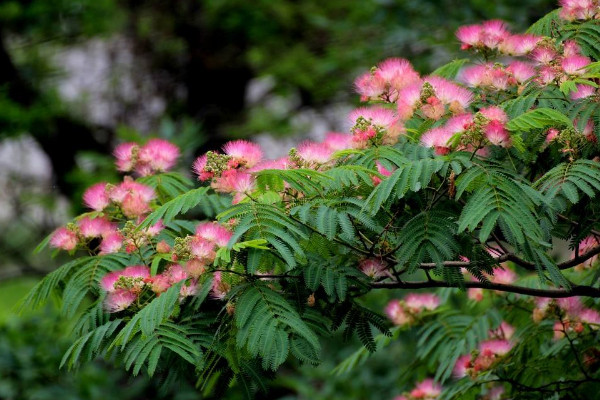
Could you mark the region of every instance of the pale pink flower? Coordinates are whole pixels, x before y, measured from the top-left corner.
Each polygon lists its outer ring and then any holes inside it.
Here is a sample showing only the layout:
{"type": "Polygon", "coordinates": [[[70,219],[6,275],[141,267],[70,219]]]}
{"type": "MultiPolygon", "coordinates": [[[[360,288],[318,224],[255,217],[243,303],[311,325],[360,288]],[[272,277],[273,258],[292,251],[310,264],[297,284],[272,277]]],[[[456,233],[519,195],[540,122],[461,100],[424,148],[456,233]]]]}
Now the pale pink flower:
{"type": "Polygon", "coordinates": [[[386,267],[387,267],[385,263],[377,259],[370,258],[363,260],[359,263],[359,267],[361,271],[372,279],[376,279],[383,276],[387,275],[386,267]]]}
{"type": "Polygon", "coordinates": [[[148,202],[144,200],[140,193],[130,193],[125,196],[122,201],[120,205],[122,211],[125,216],[129,218],[135,218],[147,213],[150,209],[148,202]]]}
{"type": "Polygon", "coordinates": [[[415,71],[410,62],[405,59],[399,58],[390,58],[379,63],[375,71],[375,75],[381,77],[392,89],[399,90],[419,80],[419,74],[415,71]]]}
{"type": "Polygon", "coordinates": [[[462,44],[460,49],[466,50],[472,47],[480,46],[482,45],[481,36],[483,31],[482,26],[478,25],[466,25],[458,28],[456,35],[462,44]]]}
{"type": "Polygon", "coordinates": [[[203,262],[210,263],[215,259],[216,254],[214,250],[215,246],[214,243],[198,236],[193,236],[189,242],[189,249],[191,254],[198,259],[203,262]]]}
{"type": "Polygon", "coordinates": [[[164,273],[169,279],[169,283],[172,285],[188,278],[187,274],[183,267],[181,265],[177,264],[172,264],[164,273]]]}
{"type": "Polygon", "coordinates": [[[333,151],[327,146],[321,143],[309,142],[304,142],[298,146],[297,151],[298,156],[308,163],[315,164],[323,164],[328,162],[331,158],[333,151]]]}
{"type": "Polygon", "coordinates": [[[504,124],[508,121],[508,117],[506,113],[499,107],[495,106],[485,107],[480,109],[479,112],[484,116],[491,121],[497,121],[504,124]]]}
{"type": "Polygon", "coordinates": [[[494,68],[493,64],[487,63],[488,64],[475,65],[465,68],[464,68],[460,74],[460,80],[470,87],[479,87],[492,86],[492,79],[491,72],[494,68]]]}
{"type": "Polygon", "coordinates": [[[538,76],[536,79],[536,81],[543,85],[547,85],[551,83],[555,80],[557,76],[556,72],[553,68],[548,66],[543,66],[545,67],[540,68],[538,72],[538,76]]]}
{"type": "Polygon", "coordinates": [[[434,399],[438,397],[441,393],[442,387],[431,379],[425,379],[425,380],[417,384],[415,388],[410,393],[411,398],[416,399],[434,399]]]}
{"type": "Polygon", "coordinates": [[[397,118],[392,110],[386,108],[380,107],[362,107],[352,111],[349,116],[350,121],[354,124],[356,124],[359,117],[362,117],[374,125],[382,128],[387,129],[397,123],[397,118]]]}
{"type": "Polygon", "coordinates": [[[484,296],[484,292],[482,288],[469,288],[467,291],[467,295],[468,299],[473,300],[478,302],[482,301],[484,296]]]}
{"type": "Polygon", "coordinates": [[[243,171],[236,169],[229,169],[222,172],[221,176],[215,179],[211,184],[211,186],[215,191],[223,193],[231,193],[235,191],[236,182],[238,181],[239,177],[247,173],[243,171]]]}
{"type": "Polygon", "coordinates": [[[434,294],[430,293],[425,293],[419,294],[415,293],[411,293],[404,297],[404,301],[407,308],[413,313],[417,313],[424,310],[432,310],[436,309],[440,305],[440,301],[439,297],[434,294]]]}
{"type": "Polygon", "coordinates": [[[51,238],[49,243],[53,247],[69,251],[74,250],[76,247],[78,242],[76,233],[64,227],[61,227],[54,231],[51,238]]]}
{"type": "Polygon", "coordinates": [[[215,222],[206,222],[198,225],[195,230],[196,235],[211,242],[216,244],[219,247],[223,247],[227,245],[232,236],[232,233],[224,227],[215,222]]]}
{"type": "Polygon", "coordinates": [[[256,172],[268,169],[276,169],[283,170],[287,169],[291,164],[287,157],[283,157],[275,160],[264,160],[259,163],[255,166],[247,170],[247,172],[256,172]]]}
{"type": "Polygon", "coordinates": [[[568,21],[579,20],[587,20],[592,19],[597,11],[597,6],[593,0],[560,0],[559,3],[562,7],[559,14],[560,18],[568,21]]]}
{"type": "Polygon", "coordinates": [[[152,291],[158,295],[159,294],[164,292],[170,288],[171,286],[170,278],[168,274],[162,273],[164,274],[158,274],[154,276],[149,279],[149,284],[152,291]]]}
{"type": "Polygon", "coordinates": [[[514,34],[516,35],[511,35],[504,39],[504,41],[500,44],[499,48],[503,53],[514,56],[521,56],[526,54],[530,52],[535,48],[542,37],[530,34],[514,34]]]}
{"type": "Polygon", "coordinates": [[[467,370],[472,367],[471,366],[471,355],[469,354],[465,354],[467,355],[463,355],[458,358],[453,369],[453,376],[457,378],[461,378],[466,376],[467,374],[467,370]]]}
{"type": "Polygon", "coordinates": [[[235,140],[227,143],[223,146],[223,150],[227,155],[231,157],[234,162],[244,167],[249,168],[253,167],[259,162],[260,162],[263,156],[263,152],[259,145],[245,140],[235,140]]]}
{"type": "Polygon", "coordinates": [[[530,57],[534,60],[541,64],[549,64],[556,59],[558,55],[554,49],[547,46],[539,46],[534,49],[531,53],[530,57]]]}
{"type": "Polygon", "coordinates": [[[566,298],[557,299],[556,301],[559,307],[563,310],[569,315],[573,317],[577,317],[583,311],[584,307],[579,297],[568,297],[566,298]]]}
{"type": "Polygon", "coordinates": [[[137,298],[137,294],[130,291],[120,289],[108,293],[104,301],[104,305],[108,312],[113,313],[118,312],[124,310],[130,306],[137,298]]]}
{"type": "Polygon", "coordinates": [[[242,199],[246,198],[247,194],[253,192],[256,188],[256,180],[254,176],[249,173],[241,172],[237,174],[237,178],[233,186],[235,194],[231,203],[235,204],[239,203],[242,199]]]}
{"type": "Polygon", "coordinates": [[[559,134],[560,132],[558,129],[554,128],[549,128],[547,132],[546,133],[546,142],[548,143],[555,139],[559,134]]]}
{"type": "Polygon", "coordinates": [[[391,300],[385,308],[385,312],[389,319],[396,325],[400,326],[408,324],[412,321],[412,317],[406,313],[402,305],[399,300],[395,299],[391,300]]]}
{"type": "Polygon", "coordinates": [[[114,231],[105,235],[102,240],[100,244],[100,255],[110,254],[118,252],[122,248],[124,239],[122,235],[118,231],[114,231]]]}
{"type": "Polygon", "coordinates": [[[144,279],[150,277],[150,270],[147,266],[141,265],[134,265],[132,266],[126,267],[125,269],[121,271],[121,275],[126,277],[135,278],[140,278],[144,279]]]}
{"type": "Polygon", "coordinates": [[[398,97],[397,104],[397,110],[398,116],[401,120],[405,121],[411,118],[420,102],[421,94],[422,82],[418,82],[413,84],[409,85],[401,90],[398,97]]]}
{"type": "Polygon", "coordinates": [[[493,339],[481,342],[479,346],[480,353],[485,356],[493,355],[500,356],[505,355],[512,349],[513,345],[510,341],[502,339],[493,339]]]}
{"type": "Polygon", "coordinates": [[[509,340],[513,336],[515,329],[515,328],[506,322],[502,321],[498,328],[494,329],[489,332],[490,337],[509,340]]]}
{"type": "Polygon", "coordinates": [[[513,61],[507,67],[506,71],[510,73],[519,84],[521,84],[527,81],[534,76],[536,72],[533,66],[527,63],[519,61],[513,61]]]}
{"type": "Polygon", "coordinates": [[[497,20],[491,20],[483,22],[482,27],[482,31],[480,37],[481,42],[487,47],[492,49],[496,49],[510,34],[507,29],[506,25],[503,21],[497,20]]]}
{"type": "Polygon", "coordinates": [[[592,86],[588,85],[580,84],[576,84],[577,90],[570,93],[570,95],[571,99],[576,100],[582,99],[585,98],[592,96],[596,94],[596,88],[592,86]]]}
{"type": "Polygon", "coordinates": [[[587,65],[591,63],[591,61],[588,57],[577,55],[567,57],[563,58],[561,62],[561,66],[563,70],[566,74],[573,75],[581,75],[585,73],[584,69],[587,65]]]}
{"type": "Polygon", "coordinates": [[[582,322],[589,324],[598,325],[600,325],[600,314],[598,311],[591,309],[585,309],[580,312],[579,317],[580,318],[582,322]]]}
{"type": "Polygon", "coordinates": [[[85,216],[77,221],[77,224],[83,237],[88,238],[103,237],[115,231],[117,227],[117,224],[111,222],[107,219],[103,217],[92,218],[85,216]]]}
{"type": "MultiPolygon", "coordinates": [[[[589,142],[595,142],[597,139],[594,133],[594,123],[592,119],[589,119],[583,129],[582,134],[589,142]]],[[[576,119],[574,121],[574,125],[577,126],[580,120],[576,119]]]]}
{"type": "Polygon", "coordinates": [[[344,133],[328,132],[323,143],[326,146],[331,150],[335,152],[352,148],[352,136],[344,133]]]}
{"type": "Polygon", "coordinates": [[[491,282],[501,284],[511,284],[515,282],[517,278],[517,274],[507,267],[493,268],[493,275],[489,277],[491,282]]]}
{"type": "Polygon", "coordinates": [[[214,176],[214,172],[210,172],[203,170],[206,166],[207,160],[207,155],[202,155],[195,160],[192,167],[193,172],[198,176],[198,181],[205,181],[209,180],[214,176]]]}
{"type": "Polygon", "coordinates": [[[103,277],[100,282],[100,286],[104,291],[109,292],[113,292],[116,290],[114,285],[118,281],[121,276],[122,271],[121,270],[117,271],[110,272],[103,276],[103,277]]]}
{"type": "Polygon", "coordinates": [[[212,296],[217,299],[224,299],[231,288],[230,285],[223,281],[220,271],[216,271],[213,276],[213,281],[211,291],[212,296]]]}
{"type": "MultiPolygon", "coordinates": [[[[394,172],[387,169],[378,161],[376,161],[375,163],[378,172],[385,177],[388,177],[394,172]]],[[[377,176],[373,176],[372,178],[374,185],[379,185],[377,184],[381,183],[381,179],[377,176]]]]}
{"type": "Polygon", "coordinates": [[[444,155],[448,153],[450,149],[448,142],[452,137],[455,134],[449,130],[445,127],[437,127],[427,131],[421,136],[420,140],[422,145],[426,147],[434,147],[437,155],[444,155]]]}
{"type": "Polygon", "coordinates": [[[198,291],[199,288],[197,280],[191,280],[187,282],[186,282],[181,286],[180,291],[180,297],[184,297],[183,298],[196,295],[198,291]]]}
{"type": "Polygon", "coordinates": [[[573,40],[567,40],[563,42],[563,54],[566,58],[567,57],[578,55],[581,55],[581,50],[578,44],[573,40]]]}
{"type": "Polygon", "coordinates": [[[490,143],[503,147],[508,147],[511,143],[510,136],[504,125],[500,122],[494,120],[485,125],[483,129],[485,137],[489,140],[490,143]]]}
{"type": "Polygon", "coordinates": [[[116,159],[116,166],[119,171],[123,172],[127,172],[132,171],[135,166],[137,159],[137,154],[139,150],[139,146],[135,143],[130,142],[128,143],[123,143],[117,146],[114,150],[113,154],[116,159]]]}
{"type": "Polygon", "coordinates": [[[86,206],[96,211],[101,211],[105,208],[110,204],[110,200],[106,191],[107,183],[101,182],[91,186],[84,192],[83,197],[83,201],[86,206]]]}
{"type": "Polygon", "coordinates": [[[135,166],[135,170],[141,175],[144,176],[152,174],[156,172],[164,172],[170,170],[175,164],[180,154],[179,148],[175,145],[163,139],[152,139],[139,149],[138,156],[138,161],[135,166]]]}
{"type": "Polygon", "coordinates": [[[196,279],[201,275],[206,272],[206,265],[198,259],[192,259],[188,261],[187,261],[184,267],[186,272],[188,276],[194,279],[196,279]]]}
{"type": "Polygon", "coordinates": [[[367,101],[371,99],[378,99],[381,95],[385,93],[386,89],[386,82],[381,76],[377,76],[369,71],[362,74],[355,79],[354,84],[356,90],[361,96],[361,101],[367,101]]]}
{"type": "Polygon", "coordinates": [[[154,189],[150,187],[134,181],[130,179],[126,179],[120,184],[112,188],[108,193],[111,200],[119,204],[126,217],[133,218],[138,217],[149,211],[150,211],[149,202],[156,197],[154,189]]]}
{"type": "MultiPolygon", "coordinates": [[[[143,230],[146,235],[152,237],[156,237],[165,227],[165,226],[162,219],[160,219],[154,224],[148,227],[143,230]]],[[[137,224],[142,223],[144,219],[141,219],[137,224]]]]}
{"type": "Polygon", "coordinates": [[[463,110],[469,106],[473,99],[473,93],[467,89],[460,86],[450,81],[440,77],[434,76],[426,78],[426,82],[430,83],[435,91],[435,96],[444,104],[450,105],[452,109],[459,107],[463,110]]]}

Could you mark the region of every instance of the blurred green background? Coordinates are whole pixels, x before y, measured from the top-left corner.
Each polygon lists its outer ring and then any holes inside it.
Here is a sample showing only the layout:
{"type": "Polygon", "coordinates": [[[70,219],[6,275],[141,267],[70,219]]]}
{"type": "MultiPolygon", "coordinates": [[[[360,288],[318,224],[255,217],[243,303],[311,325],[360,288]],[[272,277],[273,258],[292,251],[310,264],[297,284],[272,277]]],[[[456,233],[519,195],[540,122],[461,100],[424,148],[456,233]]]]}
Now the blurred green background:
{"type": "MultiPolygon", "coordinates": [[[[388,56],[409,58],[418,70],[425,73],[461,55],[453,33],[459,25],[495,18],[504,19],[518,32],[555,7],[554,0],[507,0],[492,2],[485,0],[275,0],[1,0],[0,5],[0,247],[0,399],[105,399],[200,398],[189,384],[170,389],[158,379],[129,378],[109,362],[98,362],[72,374],[57,368],[69,340],[69,323],[52,308],[16,315],[14,306],[39,278],[65,260],[60,256],[51,259],[49,253],[33,254],[34,247],[47,234],[81,210],[81,192],[94,181],[117,181],[110,153],[116,142],[157,135],[173,141],[184,150],[183,168],[188,170],[195,155],[238,137],[257,139],[273,157],[286,150],[275,145],[296,143],[304,137],[320,138],[327,130],[344,130],[345,112],[358,103],[352,87],[354,77],[388,56]]],[[[268,399],[386,399],[406,389],[397,382],[410,361],[400,343],[371,359],[361,370],[339,378],[330,376],[330,370],[356,347],[356,343],[344,343],[336,337],[325,346],[325,363],[316,369],[291,365],[281,373],[268,399]]],[[[391,294],[384,294],[365,300],[380,310],[391,294]]]]}

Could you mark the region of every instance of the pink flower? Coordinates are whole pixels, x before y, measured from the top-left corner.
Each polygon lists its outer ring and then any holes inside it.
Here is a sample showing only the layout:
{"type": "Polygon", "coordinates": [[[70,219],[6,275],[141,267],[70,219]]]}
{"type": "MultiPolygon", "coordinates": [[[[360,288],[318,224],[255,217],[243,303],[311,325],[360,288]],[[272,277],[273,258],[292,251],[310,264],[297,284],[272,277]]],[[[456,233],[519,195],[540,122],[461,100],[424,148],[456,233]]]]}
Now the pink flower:
{"type": "MultiPolygon", "coordinates": [[[[247,168],[251,168],[261,161],[263,154],[262,150],[259,145],[245,140],[235,140],[227,143],[223,146],[223,150],[228,156],[232,157],[232,160],[237,164],[247,168]]],[[[234,168],[238,165],[234,166],[234,168]]]]}
{"type": "Polygon", "coordinates": [[[579,316],[582,322],[589,324],[598,325],[600,325],[600,314],[598,311],[591,309],[584,309],[580,314],[579,316]]]}
{"type": "Polygon", "coordinates": [[[96,211],[101,211],[105,208],[110,204],[110,200],[106,191],[107,183],[101,182],[91,186],[84,192],[83,197],[84,204],[88,207],[96,211]]]}
{"type": "Polygon", "coordinates": [[[555,139],[558,135],[560,132],[558,129],[554,128],[550,128],[546,133],[546,142],[548,143],[555,139]]]}
{"type": "Polygon", "coordinates": [[[552,67],[547,66],[543,66],[545,67],[540,68],[536,80],[538,82],[542,85],[547,85],[551,83],[556,79],[557,75],[555,71],[552,67]]]}
{"type": "Polygon", "coordinates": [[[573,40],[567,40],[563,42],[563,54],[566,58],[567,57],[578,55],[581,55],[581,50],[578,44],[573,40]]]}
{"type": "Polygon", "coordinates": [[[459,86],[452,82],[440,77],[432,76],[425,79],[432,85],[435,92],[435,96],[444,104],[450,105],[453,108],[462,108],[463,111],[469,106],[473,99],[473,95],[472,92],[465,88],[459,86]]]}
{"type": "Polygon", "coordinates": [[[413,115],[420,101],[421,95],[422,82],[417,82],[406,87],[399,92],[397,103],[397,109],[398,117],[403,121],[410,119],[413,115]]]}
{"type": "Polygon", "coordinates": [[[352,123],[356,124],[360,116],[370,122],[374,125],[381,128],[387,129],[392,126],[396,124],[397,118],[394,113],[390,110],[386,108],[380,107],[361,107],[351,112],[349,118],[352,123]]]}
{"type": "Polygon", "coordinates": [[[180,154],[179,148],[175,145],[163,139],[150,139],[144,146],[139,149],[138,156],[138,161],[135,166],[136,172],[143,176],[149,175],[158,172],[164,172],[170,170],[175,164],[180,154]]]}
{"type": "Polygon", "coordinates": [[[424,147],[434,147],[437,154],[442,155],[447,154],[450,150],[448,142],[454,134],[445,127],[438,127],[429,130],[422,135],[420,140],[424,147]]]}
{"type": "Polygon", "coordinates": [[[137,159],[137,154],[139,150],[139,146],[135,143],[128,142],[130,143],[122,143],[116,147],[113,153],[116,159],[116,166],[118,171],[124,172],[128,172],[132,170],[135,166],[137,159]]]}
{"type": "Polygon", "coordinates": [[[124,239],[122,235],[118,231],[114,231],[109,233],[104,236],[100,245],[100,255],[110,254],[118,252],[122,248],[124,239]]]}
{"type": "Polygon", "coordinates": [[[256,172],[268,169],[278,169],[283,170],[287,169],[290,165],[290,161],[287,157],[283,157],[275,160],[264,160],[259,163],[255,166],[247,170],[247,172],[256,172]]]}
{"type": "Polygon", "coordinates": [[[541,64],[549,64],[556,59],[558,55],[554,49],[546,46],[539,46],[534,49],[531,53],[531,58],[541,64]]]}
{"type": "Polygon", "coordinates": [[[227,245],[232,236],[231,232],[222,226],[215,222],[208,222],[199,224],[196,228],[196,235],[211,242],[215,244],[219,247],[223,247],[227,245]]]}
{"type": "Polygon", "coordinates": [[[560,18],[568,21],[579,20],[585,20],[592,19],[597,11],[597,6],[593,0],[560,0],[559,3],[562,7],[559,14],[560,18]]]}
{"type": "Polygon", "coordinates": [[[178,264],[173,264],[164,272],[164,276],[165,275],[169,278],[169,282],[171,285],[181,281],[187,279],[188,277],[186,272],[182,266],[178,264]]]}
{"type": "Polygon", "coordinates": [[[78,242],[76,233],[64,227],[61,227],[54,231],[51,238],[49,243],[53,247],[69,251],[74,250],[76,247],[78,242]]]}
{"type": "Polygon", "coordinates": [[[197,294],[199,288],[198,283],[196,280],[192,280],[188,282],[186,282],[181,286],[180,291],[180,297],[184,298],[186,297],[193,296],[197,294]]]}
{"type": "Polygon", "coordinates": [[[527,63],[519,61],[512,61],[508,66],[506,70],[512,75],[519,84],[521,84],[525,82],[534,76],[536,72],[533,66],[527,63]]]}
{"type": "Polygon", "coordinates": [[[492,121],[496,121],[504,124],[508,121],[508,117],[506,113],[499,107],[495,106],[485,107],[480,109],[479,112],[488,119],[492,121]]]}
{"type": "Polygon", "coordinates": [[[492,80],[491,73],[494,68],[493,64],[487,63],[488,64],[476,65],[464,68],[460,75],[460,80],[470,87],[492,86],[492,80]]]}
{"type": "Polygon", "coordinates": [[[482,26],[478,25],[466,25],[458,28],[456,36],[462,44],[461,49],[466,50],[472,47],[482,46],[481,37],[483,31],[482,26]]]}
{"type": "Polygon", "coordinates": [[[577,90],[575,91],[570,93],[571,99],[576,100],[586,98],[592,96],[596,94],[596,88],[592,86],[588,85],[580,84],[576,84],[577,90]]]}
{"type": "Polygon", "coordinates": [[[508,147],[511,142],[509,133],[501,122],[494,120],[486,124],[484,128],[484,136],[488,139],[490,143],[503,147],[508,147]]]}
{"type": "Polygon", "coordinates": [[[298,146],[297,151],[298,156],[308,163],[315,164],[323,164],[328,162],[331,158],[333,151],[327,146],[321,143],[309,142],[305,142],[298,146]]]}
{"type": "Polygon", "coordinates": [[[440,302],[439,297],[434,294],[429,293],[425,293],[421,294],[412,293],[405,296],[404,301],[407,308],[413,313],[417,313],[423,310],[434,310],[439,306],[440,302]]]}
{"type": "Polygon", "coordinates": [[[228,284],[222,280],[221,272],[217,271],[214,275],[213,282],[211,290],[212,296],[217,299],[224,299],[231,288],[229,284],[228,284]]]}
{"type": "Polygon", "coordinates": [[[513,271],[507,267],[502,268],[493,268],[493,274],[490,278],[491,282],[502,284],[509,284],[513,283],[517,279],[517,275],[513,271]]]}
{"type": "Polygon", "coordinates": [[[116,224],[111,222],[107,219],[103,217],[91,218],[86,216],[77,221],[77,224],[83,237],[87,238],[102,237],[112,233],[116,230],[116,224]]]}
{"type": "Polygon", "coordinates": [[[385,312],[389,319],[396,325],[401,326],[412,322],[412,317],[406,313],[402,305],[399,300],[395,299],[391,300],[385,308],[385,312]]]}
{"type": "Polygon", "coordinates": [[[542,37],[530,34],[517,34],[508,36],[499,46],[500,51],[506,54],[516,56],[521,56],[531,52],[542,38],[542,37]]]}
{"type": "Polygon", "coordinates": [[[151,277],[150,276],[150,270],[147,266],[141,265],[133,265],[135,266],[130,266],[125,268],[121,273],[122,276],[133,278],[142,278],[142,279],[151,277]]]}
{"type": "Polygon", "coordinates": [[[110,190],[109,196],[112,201],[119,204],[124,215],[130,218],[138,217],[150,211],[149,202],[156,197],[154,189],[150,187],[131,180],[126,179],[125,181],[110,190]]]}
{"type": "Polygon", "coordinates": [[[473,300],[479,302],[483,300],[484,293],[482,288],[469,288],[467,291],[467,295],[468,299],[473,300]]]}
{"type": "Polygon", "coordinates": [[[582,312],[584,308],[579,297],[569,297],[565,298],[557,299],[556,301],[559,307],[563,310],[569,315],[573,317],[578,317],[581,312],[582,312]]]}
{"type": "Polygon", "coordinates": [[[197,158],[194,162],[192,168],[193,172],[198,176],[198,181],[205,181],[210,180],[214,176],[214,172],[210,172],[203,170],[206,166],[207,161],[207,157],[208,156],[204,155],[197,158]]]}
{"type": "Polygon", "coordinates": [[[149,283],[152,291],[158,295],[159,294],[164,292],[170,288],[171,286],[170,278],[168,274],[162,273],[164,274],[159,274],[154,276],[150,278],[149,283]]]}
{"type": "Polygon", "coordinates": [[[410,62],[405,59],[399,58],[391,58],[385,60],[378,65],[374,75],[381,77],[387,85],[396,90],[399,90],[419,80],[419,74],[415,71],[410,62]]]}
{"type": "Polygon", "coordinates": [[[382,77],[375,75],[369,71],[362,74],[355,79],[354,84],[356,90],[361,96],[361,101],[367,101],[371,99],[378,99],[381,95],[385,93],[386,89],[386,83],[382,77]]]}
{"type": "Polygon", "coordinates": [[[500,325],[496,329],[492,330],[490,330],[489,335],[490,333],[490,337],[509,340],[513,336],[515,329],[515,328],[503,320],[500,325]]]}
{"type": "Polygon", "coordinates": [[[480,35],[480,39],[483,44],[487,47],[493,49],[497,48],[510,34],[507,29],[506,25],[503,21],[497,20],[492,20],[483,22],[482,27],[482,31],[480,35]]]}
{"type": "Polygon", "coordinates": [[[216,254],[214,250],[215,246],[214,243],[201,237],[193,236],[189,243],[189,249],[191,254],[198,259],[203,262],[210,263],[215,259],[216,254]]]}
{"type": "Polygon", "coordinates": [[[237,178],[233,186],[235,194],[232,203],[235,204],[239,203],[242,199],[246,198],[247,194],[253,192],[256,188],[256,181],[255,177],[251,174],[243,172],[237,173],[237,178]]]}
{"type": "Polygon", "coordinates": [[[453,369],[453,376],[457,378],[461,378],[467,375],[467,370],[472,367],[471,366],[471,355],[469,354],[465,354],[467,355],[460,356],[457,360],[453,369]]]}
{"type": "Polygon", "coordinates": [[[410,396],[414,399],[433,399],[437,397],[441,394],[442,387],[438,384],[433,381],[433,379],[425,379],[425,380],[417,384],[417,386],[410,392],[410,396]]]}
{"type": "Polygon", "coordinates": [[[366,259],[361,261],[359,265],[360,270],[366,275],[373,279],[375,279],[387,275],[386,264],[381,261],[377,259],[371,259],[366,259]]]}
{"type": "Polygon", "coordinates": [[[564,72],[569,75],[581,75],[585,73],[584,69],[587,65],[591,63],[591,61],[588,57],[577,55],[567,57],[563,58],[561,62],[561,66],[564,72]]]}
{"type": "MultiPolygon", "coordinates": [[[[375,163],[378,172],[385,177],[388,177],[394,172],[387,169],[378,161],[376,161],[375,163]]],[[[373,176],[372,178],[374,185],[379,185],[377,184],[381,183],[381,179],[377,176],[373,176]]]]}
{"type": "Polygon", "coordinates": [[[479,346],[480,353],[485,356],[492,355],[501,356],[506,354],[512,349],[513,345],[510,341],[497,339],[494,339],[481,342],[479,346]]]}
{"type": "Polygon", "coordinates": [[[108,312],[113,313],[118,312],[124,310],[130,306],[137,298],[137,294],[130,291],[120,289],[108,293],[104,302],[104,305],[108,312]]]}
{"type": "Polygon", "coordinates": [[[352,148],[352,136],[344,133],[330,132],[327,134],[323,144],[331,150],[335,152],[352,148]]]}
{"type": "Polygon", "coordinates": [[[204,263],[203,263],[198,259],[192,259],[188,261],[187,262],[184,267],[186,272],[188,276],[194,279],[196,279],[201,275],[206,272],[206,267],[204,263]]]}
{"type": "Polygon", "coordinates": [[[100,286],[104,291],[109,292],[113,292],[116,290],[114,286],[114,285],[119,279],[121,275],[122,271],[114,271],[108,273],[104,275],[100,282],[100,286]]]}

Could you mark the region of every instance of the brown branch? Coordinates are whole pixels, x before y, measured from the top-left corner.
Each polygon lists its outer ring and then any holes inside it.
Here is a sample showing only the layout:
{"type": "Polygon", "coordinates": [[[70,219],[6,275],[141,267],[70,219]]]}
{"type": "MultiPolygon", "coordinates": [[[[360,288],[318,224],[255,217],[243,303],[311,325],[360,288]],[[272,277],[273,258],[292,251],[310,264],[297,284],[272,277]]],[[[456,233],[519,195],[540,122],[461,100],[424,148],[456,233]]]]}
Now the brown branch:
{"type": "MultiPolygon", "coordinates": [[[[560,298],[579,296],[583,296],[596,298],[600,298],[600,289],[589,286],[585,286],[573,285],[571,289],[537,289],[514,285],[482,282],[464,282],[462,287],[469,288],[479,288],[520,294],[537,297],[560,298]]],[[[437,288],[445,287],[452,288],[459,288],[459,285],[454,285],[447,282],[434,280],[432,281],[392,282],[379,282],[371,283],[372,289],[414,289],[437,288]]]]}

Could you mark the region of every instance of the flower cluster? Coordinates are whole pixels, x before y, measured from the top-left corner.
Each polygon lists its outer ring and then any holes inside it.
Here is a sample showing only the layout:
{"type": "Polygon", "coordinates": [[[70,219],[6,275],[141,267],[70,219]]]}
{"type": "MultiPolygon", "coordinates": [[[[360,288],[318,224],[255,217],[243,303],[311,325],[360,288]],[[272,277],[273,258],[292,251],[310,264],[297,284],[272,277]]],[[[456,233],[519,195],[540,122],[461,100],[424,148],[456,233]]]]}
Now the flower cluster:
{"type": "Polygon", "coordinates": [[[440,384],[436,383],[433,379],[426,379],[417,384],[411,391],[399,396],[395,396],[394,400],[416,400],[420,399],[425,400],[434,400],[438,398],[442,392],[442,388],[440,384]]]}
{"type": "Polygon", "coordinates": [[[554,329],[554,339],[560,339],[568,332],[580,333],[584,330],[586,325],[596,330],[600,324],[600,313],[594,309],[588,308],[583,305],[578,297],[570,297],[561,299],[537,298],[535,301],[535,306],[532,315],[534,321],[539,322],[545,319],[555,319],[554,329]]]}
{"type": "Polygon", "coordinates": [[[140,146],[136,143],[129,142],[121,144],[115,148],[114,153],[117,169],[122,172],[134,172],[141,176],[146,176],[170,170],[175,164],[180,154],[179,148],[173,144],[165,140],[156,138],[149,140],[145,145],[140,146]]]}
{"type": "Polygon", "coordinates": [[[386,307],[385,312],[388,317],[395,325],[402,326],[410,325],[415,323],[424,311],[432,311],[439,307],[440,303],[439,297],[434,294],[428,293],[420,294],[412,293],[407,295],[401,300],[395,299],[390,301],[386,307]]]}
{"type": "Polygon", "coordinates": [[[471,353],[459,357],[454,367],[453,373],[455,377],[460,378],[467,376],[474,378],[479,374],[492,368],[497,362],[508,354],[515,344],[511,340],[515,329],[510,325],[503,321],[498,328],[489,332],[489,339],[481,342],[476,350],[471,353]]]}
{"type": "Polygon", "coordinates": [[[561,9],[559,14],[561,18],[568,21],[597,19],[600,14],[600,3],[596,0],[560,0],[561,9]]]}

